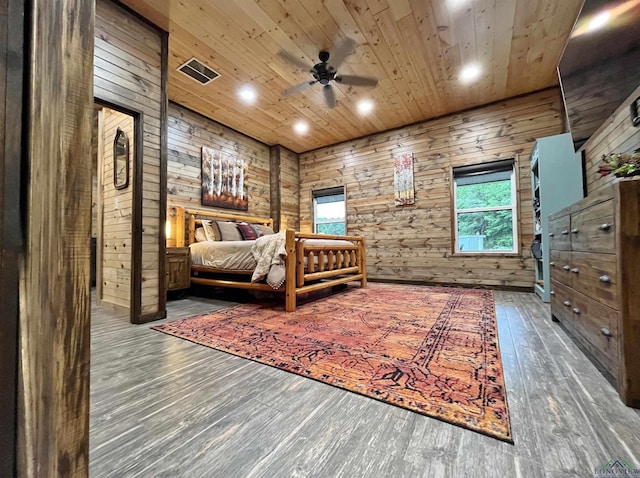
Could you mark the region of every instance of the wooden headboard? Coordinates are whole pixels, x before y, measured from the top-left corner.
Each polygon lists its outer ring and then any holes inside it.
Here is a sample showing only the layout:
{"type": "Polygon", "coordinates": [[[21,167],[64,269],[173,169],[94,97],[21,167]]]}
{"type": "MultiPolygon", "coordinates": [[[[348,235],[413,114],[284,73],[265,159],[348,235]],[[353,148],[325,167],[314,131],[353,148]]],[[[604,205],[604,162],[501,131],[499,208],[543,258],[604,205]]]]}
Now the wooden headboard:
{"type": "Polygon", "coordinates": [[[273,228],[273,219],[250,216],[238,214],[225,213],[208,210],[187,209],[182,207],[174,207],[175,213],[175,228],[176,232],[175,237],[177,247],[183,247],[195,242],[195,230],[197,226],[201,224],[202,219],[212,219],[265,225],[273,228]]]}

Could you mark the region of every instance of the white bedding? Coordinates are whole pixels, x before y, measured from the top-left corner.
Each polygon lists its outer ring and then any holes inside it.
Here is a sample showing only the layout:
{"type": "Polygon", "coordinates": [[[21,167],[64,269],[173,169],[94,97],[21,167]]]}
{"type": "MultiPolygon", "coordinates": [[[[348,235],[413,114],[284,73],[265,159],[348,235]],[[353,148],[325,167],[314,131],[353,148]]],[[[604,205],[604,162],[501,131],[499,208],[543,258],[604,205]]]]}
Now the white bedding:
{"type": "Polygon", "coordinates": [[[285,261],[287,254],[285,247],[286,237],[285,233],[282,231],[276,234],[263,236],[255,240],[255,244],[252,248],[252,252],[257,264],[250,281],[257,282],[266,278],[267,283],[274,289],[278,289],[285,281],[286,276],[285,261]]]}
{"type": "Polygon", "coordinates": [[[192,265],[202,265],[224,270],[242,271],[251,272],[256,268],[256,261],[251,251],[252,247],[255,242],[254,240],[249,240],[245,241],[204,241],[190,244],[191,258],[192,265]]]}

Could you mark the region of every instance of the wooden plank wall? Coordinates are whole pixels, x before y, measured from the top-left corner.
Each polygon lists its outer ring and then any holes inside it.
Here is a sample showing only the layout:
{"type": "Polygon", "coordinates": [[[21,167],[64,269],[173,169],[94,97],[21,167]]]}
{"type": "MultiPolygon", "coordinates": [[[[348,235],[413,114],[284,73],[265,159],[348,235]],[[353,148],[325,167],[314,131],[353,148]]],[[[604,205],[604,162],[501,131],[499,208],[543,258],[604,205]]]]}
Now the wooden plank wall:
{"type": "Polygon", "coordinates": [[[26,242],[23,251],[20,290],[20,373],[18,437],[18,477],[88,477],[89,425],[90,293],[91,147],[93,94],[94,2],[82,0],[60,0],[55,2],[31,1],[29,33],[26,37],[30,77],[25,89],[28,93],[26,104],[27,152],[29,160],[22,179],[26,188],[24,220],[26,242]]]}
{"type": "Polygon", "coordinates": [[[280,147],[280,168],[278,172],[279,176],[280,206],[280,212],[281,230],[287,228],[299,230],[300,225],[299,220],[300,200],[299,189],[300,178],[299,173],[299,155],[296,153],[284,147],[280,147]]]}
{"type": "Polygon", "coordinates": [[[104,147],[102,179],[103,189],[103,243],[102,266],[103,301],[129,310],[131,306],[132,240],[132,224],[133,202],[132,184],[135,179],[133,155],[135,149],[134,126],[134,117],[108,108],[103,108],[103,141],[104,147]],[[127,134],[129,141],[130,156],[129,171],[130,183],[128,187],[119,190],[114,187],[113,174],[113,146],[117,128],[121,129],[127,134]]]}
{"type": "MultiPolygon", "coordinates": [[[[244,178],[248,185],[249,201],[247,215],[270,217],[270,147],[216,122],[171,102],[169,106],[168,129],[167,205],[167,217],[172,221],[171,230],[175,232],[175,224],[171,210],[172,206],[233,212],[231,209],[205,207],[201,205],[201,148],[205,146],[219,149],[230,155],[237,155],[248,161],[248,175],[244,178]]],[[[169,245],[174,244],[170,238],[169,245]]]]}
{"type": "Polygon", "coordinates": [[[164,225],[160,217],[160,163],[161,121],[161,37],[160,32],[109,0],[97,0],[96,13],[94,86],[96,98],[141,112],[144,132],[142,166],[142,265],[141,312],[143,316],[158,312],[160,298],[159,293],[160,284],[159,243],[160,232],[164,225]]]}
{"type": "Polygon", "coordinates": [[[629,153],[640,147],[640,127],[632,127],[629,107],[632,101],[640,96],[640,86],[635,90],[598,129],[588,141],[581,148],[584,152],[586,161],[585,170],[588,196],[598,191],[617,178],[612,175],[601,178],[597,171],[599,166],[603,164],[602,156],[611,153],[629,153]]]}
{"type": "Polygon", "coordinates": [[[300,155],[300,214],[302,231],[312,231],[311,190],[344,185],[347,193],[347,234],[363,234],[367,241],[367,260],[369,277],[380,280],[407,280],[420,282],[495,286],[532,287],[534,282],[533,261],[530,254],[533,228],[529,157],[536,138],[562,133],[563,114],[559,89],[554,88],[528,95],[328,147],[300,155]],[[513,256],[452,256],[451,167],[515,157],[518,163],[520,254],[513,256]],[[414,152],[416,205],[407,207],[394,207],[392,157],[403,152],[414,152]]]}

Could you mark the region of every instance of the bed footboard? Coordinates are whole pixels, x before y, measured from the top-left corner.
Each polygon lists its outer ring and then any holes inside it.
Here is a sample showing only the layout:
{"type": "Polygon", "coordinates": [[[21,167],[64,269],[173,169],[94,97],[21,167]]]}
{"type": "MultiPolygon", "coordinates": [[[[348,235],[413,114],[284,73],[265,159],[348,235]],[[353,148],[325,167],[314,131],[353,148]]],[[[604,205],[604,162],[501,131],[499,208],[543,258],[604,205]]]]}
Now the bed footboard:
{"type": "Polygon", "coordinates": [[[286,311],[295,311],[297,295],[327,288],[348,282],[359,281],[362,287],[366,287],[366,266],[365,243],[364,236],[343,236],[320,234],[308,234],[287,230],[286,243],[287,254],[286,271],[286,311]]]}

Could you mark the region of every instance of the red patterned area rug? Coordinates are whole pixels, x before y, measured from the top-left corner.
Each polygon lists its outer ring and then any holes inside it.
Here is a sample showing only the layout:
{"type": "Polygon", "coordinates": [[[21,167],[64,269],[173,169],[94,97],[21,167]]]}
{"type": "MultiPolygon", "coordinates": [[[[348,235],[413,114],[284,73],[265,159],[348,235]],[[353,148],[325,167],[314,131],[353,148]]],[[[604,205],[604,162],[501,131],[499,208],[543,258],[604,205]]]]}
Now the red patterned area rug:
{"type": "Polygon", "coordinates": [[[373,283],[364,289],[354,288],[299,306],[296,312],[286,314],[282,305],[246,304],[152,327],[156,330],[314,379],[480,432],[508,442],[512,440],[502,366],[499,352],[493,293],[483,290],[396,285],[373,283]]]}

